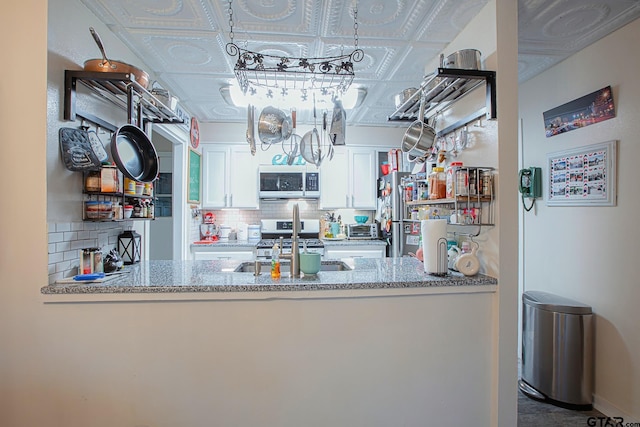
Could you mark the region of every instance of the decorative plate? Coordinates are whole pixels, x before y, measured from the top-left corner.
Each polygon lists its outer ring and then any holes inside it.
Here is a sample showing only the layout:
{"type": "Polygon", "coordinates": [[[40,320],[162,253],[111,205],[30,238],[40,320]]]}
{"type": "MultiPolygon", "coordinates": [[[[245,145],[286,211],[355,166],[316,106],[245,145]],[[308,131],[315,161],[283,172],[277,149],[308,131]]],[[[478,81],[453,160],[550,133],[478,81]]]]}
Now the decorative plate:
{"type": "Polygon", "coordinates": [[[191,145],[194,149],[198,147],[199,143],[199,127],[198,122],[196,117],[192,117],[191,119],[190,128],[190,141],[191,145]]]}

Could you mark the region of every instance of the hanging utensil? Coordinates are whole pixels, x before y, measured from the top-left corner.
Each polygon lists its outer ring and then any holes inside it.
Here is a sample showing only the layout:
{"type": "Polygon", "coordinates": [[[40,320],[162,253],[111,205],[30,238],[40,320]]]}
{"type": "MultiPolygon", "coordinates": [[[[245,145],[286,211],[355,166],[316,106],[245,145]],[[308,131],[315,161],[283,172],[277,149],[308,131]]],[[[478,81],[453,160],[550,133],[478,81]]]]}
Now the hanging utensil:
{"type": "Polygon", "coordinates": [[[88,60],[84,62],[84,71],[101,72],[126,73],[132,74],[138,84],[147,89],[149,85],[149,74],[139,68],[121,61],[117,61],[108,59],[102,42],[96,31],[91,26],[89,29],[102,55],[102,58],[88,60]]]}
{"type": "Polygon", "coordinates": [[[154,181],[157,178],[159,170],[159,160],[155,147],[150,139],[142,129],[134,125],[127,124],[122,126],[113,134],[111,144],[111,150],[112,156],[118,168],[126,177],[139,182],[145,183],[154,181]]]}
{"type": "MultiPolygon", "coordinates": [[[[317,165],[320,160],[320,141],[318,132],[316,127],[314,123],[314,128],[306,133],[305,134],[302,139],[301,146],[301,154],[305,160],[309,163],[317,165]]],[[[315,108],[315,95],[314,98],[314,121],[316,117],[315,108]]]]}
{"type": "Polygon", "coordinates": [[[288,165],[292,165],[296,156],[297,156],[300,144],[302,137],[296,133],[297,119],[297,113],[294,107],[291,112],[292,124],[293,129],[290,138],[290,148],[289,152],[284,152],[288,155],[287,162],[288,165]]]}
{"type": "Polygon", "coordinates": [[[283,111],[274,107],[268,106],[262,110],[258,120],[258,136],[263,144],[277,144],[290,137],[292,130],[291,118],[286,115],[283,111]]]}
{"type": "Polygon", "coordinates": [[[334,153],[334,149],[333,144],[330,139],[331,138],[327,138],[327,118],[328,114],[326,110],[323,113],[323,118],[322,141],[322,145],[325,146],[325,140],[327,140],[327,158],[331,161],[333,157],[334,153]]]}
{"type": "Polygon", "coordinates": [[[108,155],[106,151],[102,142],[98,136],[96,131],[92,130],[89,130],[89,127],[84,125],[80,127],[87,132],[88,138],[92,149],[95,154],[100,161],[100,162],[104,162],[108,160],[108,155]]]}
{"type": "Polygon", "coordinates": [[[335,145],[345,145],[346,123],[346,113],[344,109],[340,100],[336,99],[334,102],[334,107],[331,126],[330,128],[329,135],[331,142],[335,145]]]}
{"type": "Polygon", "coordinates": [[[248,114],[247,139],[248,144],[249,142],[251,153],[254,157],[256,153],[255,132],[254,124],[255,118],[255,107],[252,105],[248,105],[248,114]]]}
{"type": "Polygon", "coordinates": [[[316,104],[315,93],[313,99],[313,108],[314,126],[313,131],[317,137],[317,152],[318,154],[316,158],[316,166],[319,167],[321,163],[324,158],[325,153],[321,144],[320,137],[317,130],[317,123],[316,104]]]}
{"type": "Polygon", "coordinates": [[[68,128],[64,127],[59,129],[59,139],[61,156],[67,169],[73,171],[83,171],[100,170],[101,166],[101,162],[92,149],[87,132],[82,129],[68,128]]]}
{"type": "Polygon", "coordinates": [[[407,153],[415,158],[420,158],[426,156],[431,148],[434,144],[436,139],[436,130],[424,122],[425,100],[424,93],[421,98],[418,119],[413,122],[406,131],[403,138],[401,149],[404,153],[407,153]]]}

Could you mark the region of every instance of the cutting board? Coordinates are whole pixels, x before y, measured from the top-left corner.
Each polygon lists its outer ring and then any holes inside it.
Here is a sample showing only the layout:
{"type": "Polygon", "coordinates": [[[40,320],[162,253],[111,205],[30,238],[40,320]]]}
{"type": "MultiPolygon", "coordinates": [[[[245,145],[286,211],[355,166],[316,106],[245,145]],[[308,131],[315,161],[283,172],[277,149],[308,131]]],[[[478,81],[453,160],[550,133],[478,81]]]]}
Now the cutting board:
{"type": "Polygon", "coordinates": [[[108,274],[104,277],[99,279],[91,280],[74,280],[73,277],[69,278],[61,279],[56,281],[56,284],[65,284],[67,285],[72,284],[77,285],[90,284],[103,283],[115,279],[119,277],[123,274],[128,273],[126,270],[122,272],[117,272],[108,274]]]}

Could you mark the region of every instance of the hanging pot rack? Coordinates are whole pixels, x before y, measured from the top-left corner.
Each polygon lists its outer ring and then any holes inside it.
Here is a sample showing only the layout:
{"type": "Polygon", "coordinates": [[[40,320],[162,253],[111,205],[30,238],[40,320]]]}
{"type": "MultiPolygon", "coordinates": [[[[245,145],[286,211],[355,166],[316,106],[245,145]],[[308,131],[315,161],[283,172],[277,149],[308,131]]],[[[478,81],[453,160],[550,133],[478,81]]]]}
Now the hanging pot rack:
{"type": "Polygon", "coordinates": [[[339,55],[313,58],[281,56],[262,53],[239,47],[234,40],[234,24],[232,4],[232,0],[228,1],[228,10],[230,30],[230,41],[226,46],[226,53],[235,59],[234,73],[240,88],[244,94],[256,95],[260,87],[264,89],[266,97],[271,98],[275,95],[288,96],[290,91],[299,90],[302,101],[306,101],[310,92],[316,91],[323,95],[331,95],[338,96],[345,93],[352,83],[355,76],[353,64],[362,61],[364,53],[358,46],[357,1],[353,11],[354,23],[354,49],[349,53],[341,52],[339,55]]]}

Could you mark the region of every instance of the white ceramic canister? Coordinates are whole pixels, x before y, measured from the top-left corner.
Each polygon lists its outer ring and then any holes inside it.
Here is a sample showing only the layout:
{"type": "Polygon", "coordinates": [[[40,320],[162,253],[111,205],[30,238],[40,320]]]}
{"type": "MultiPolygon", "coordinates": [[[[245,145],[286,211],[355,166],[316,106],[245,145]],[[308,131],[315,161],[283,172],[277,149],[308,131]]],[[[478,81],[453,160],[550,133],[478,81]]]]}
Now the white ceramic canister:
{"type": "Polygon", "coordinates": [[[253,242],[257,243],[261,238],[261,226],[258,224],[249,224],[247,228],[247,239],[249,242],[253,242]]]}
{"type": "Polygon", "coordinates": [[[219,240],[222,241],[228,241],[232,229],[229,225],[222,224],[219,228],[219,240]]]}
{"type": "Polygon", "coordinates": [[[237,240],[243,241],[247,241],[248,239],[248,224],[244,223],[238,223],[237,226],[237,240]]]}

